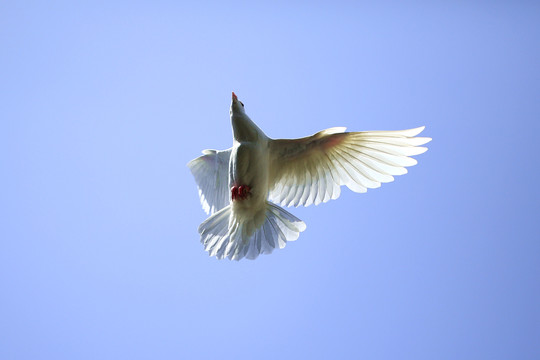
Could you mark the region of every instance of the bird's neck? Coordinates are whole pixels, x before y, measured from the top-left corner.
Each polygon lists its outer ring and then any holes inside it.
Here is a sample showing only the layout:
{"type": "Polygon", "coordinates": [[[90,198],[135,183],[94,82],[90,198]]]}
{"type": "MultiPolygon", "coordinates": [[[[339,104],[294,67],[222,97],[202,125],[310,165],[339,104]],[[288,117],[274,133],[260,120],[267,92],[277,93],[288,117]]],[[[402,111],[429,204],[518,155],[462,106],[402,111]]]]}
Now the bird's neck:
{"type": "Polygon", "coordinates": [[[258,141],[260,136],[265,136],[262,132],[251,120],[247,115],[243,114],[234,114],[231,118],[234,139],[239,142],[254,142],[258,141]]]}

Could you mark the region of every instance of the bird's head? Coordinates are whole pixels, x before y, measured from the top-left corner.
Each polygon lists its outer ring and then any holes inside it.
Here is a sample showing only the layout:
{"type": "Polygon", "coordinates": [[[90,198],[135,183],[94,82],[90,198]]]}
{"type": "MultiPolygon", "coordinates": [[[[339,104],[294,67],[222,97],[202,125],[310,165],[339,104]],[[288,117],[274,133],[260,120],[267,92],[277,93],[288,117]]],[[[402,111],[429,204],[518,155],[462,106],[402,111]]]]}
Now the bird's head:
{"type": "Polygon", "coordinates": [[[266,138],[266,136],[249,117],[246,113],[244,108],[244,104],[239,100],[234,92],[232,92],[232,100],[230,109],[230,113],[231,121],[233,129],[233,135],[236,140],[240,142],[245,141],[258,141],[262,137],[266,138]]]}
{"type": "Polygon", "coordinates": [[[230,110],[231,115],[236,114],[245,114],[244,105],[237,97],[235,93],[233,91],[232,93],[232,100],[230,110]]]}

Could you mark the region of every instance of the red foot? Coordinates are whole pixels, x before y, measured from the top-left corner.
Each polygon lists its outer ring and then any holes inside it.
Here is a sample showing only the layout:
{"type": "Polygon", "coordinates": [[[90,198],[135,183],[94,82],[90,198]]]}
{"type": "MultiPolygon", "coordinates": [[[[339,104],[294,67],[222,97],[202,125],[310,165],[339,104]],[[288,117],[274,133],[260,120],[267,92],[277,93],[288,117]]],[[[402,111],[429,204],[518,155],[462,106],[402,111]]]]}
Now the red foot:
{"type": "Polygon", "coordinates": [[[238,200],[243,200],[247,198],[250,193],[251,189],[249,186],[245,185],[240,185],[242,186],[233,186],[231,189],[231,197],[233,201],[238,200]]]}

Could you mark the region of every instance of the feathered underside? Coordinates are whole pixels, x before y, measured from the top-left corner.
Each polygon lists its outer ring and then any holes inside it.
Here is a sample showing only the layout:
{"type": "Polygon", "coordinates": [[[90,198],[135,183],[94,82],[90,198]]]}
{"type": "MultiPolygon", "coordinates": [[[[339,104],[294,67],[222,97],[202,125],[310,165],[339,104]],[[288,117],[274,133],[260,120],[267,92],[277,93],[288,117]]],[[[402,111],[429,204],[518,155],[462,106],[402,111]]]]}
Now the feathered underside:
{"type": "MultiPolygon", "coordinates": [[[[229,166],[232,150],[204,150],[203,155],[187,163],[197,182],[202,207],[211,216],[198,227],[202,243],[211,256],[236,260],[244,258],[255,259],[260,254],[267,254],[278,248],[283,248],[288,241],[294,241],[306,227],[305,223],[272,202],[285,206],[303,206],[316,205],[339,197],[343,185],[356,192],[366,192],[368,188],[378,188],[382,183],[394,181],[394,176],[408,173],[406,168],[418,163],[412,156],[424,153],[428,149],[421,146],[432,140],[427,137],[416,137],[423,131],[424,127],[395,131],[345,132],[345,128],[331,128],[301,139],[268,140],[268,145],[259,143],[260,149],[267,149],[268,169],[268,201],[253,207],[233,203],[229,187],[229,166]]],[[[248,168],[261,174],[259,167],[267,164],[255,163],[248,168]]],[[[255,187],[261,184],[246,183],[241,186],[255,187]]],[[[245,166],[250,164],[238,157],[232,160],[243,162],[245,166]]]]}

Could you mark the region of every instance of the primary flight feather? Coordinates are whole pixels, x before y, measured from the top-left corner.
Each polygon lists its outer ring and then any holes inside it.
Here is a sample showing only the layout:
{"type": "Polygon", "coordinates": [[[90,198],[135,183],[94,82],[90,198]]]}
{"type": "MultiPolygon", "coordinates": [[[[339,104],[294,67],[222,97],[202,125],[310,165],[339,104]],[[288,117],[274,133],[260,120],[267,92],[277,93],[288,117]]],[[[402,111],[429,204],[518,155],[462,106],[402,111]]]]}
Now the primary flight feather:
{"type": "Polygon", "coordinates": [[[368,188],[378,188],[382,183],[393,181],[395,176],[407,173],[406,167],[414,165],[418,162],[410,157],[424,152],[428,149],[420,146],[432,140],[426,137],[416,137],[425,127],[398,131],[345,132],[346,128],[336,127],[321,131],[311,136],[298,139],[269,139],[247,115],[243,104],[233,92],[230,115],[233,131],[233,147],[224,151],[204,150],[203,155],[187,163],[197,183],[202,207],[211,216],[199,226],[201,241],[209,255],[234,260],[257,258],[262,253],[269,254],[276,248],[283,248],[288,241],[296,240],[306,227],[305,223],[276,204],[284,206],[303,206],[316,205],[339,197],[342,184],[356,192],[366,192],[368,188]]]}

